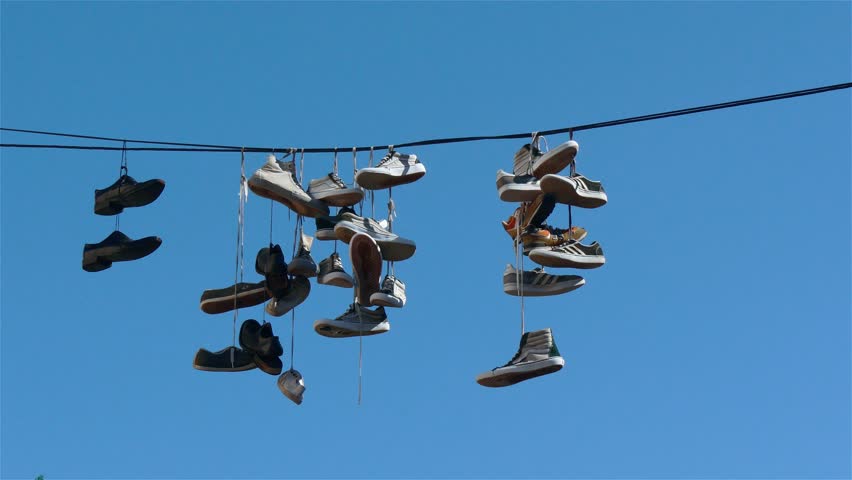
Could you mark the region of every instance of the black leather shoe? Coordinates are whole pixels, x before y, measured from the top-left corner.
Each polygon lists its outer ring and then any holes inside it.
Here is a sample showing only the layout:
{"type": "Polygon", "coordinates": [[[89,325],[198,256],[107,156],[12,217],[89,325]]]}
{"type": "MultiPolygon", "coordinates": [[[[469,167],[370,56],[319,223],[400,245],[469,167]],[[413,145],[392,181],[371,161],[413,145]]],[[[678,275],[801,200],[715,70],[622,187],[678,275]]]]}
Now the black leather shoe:
{"type": "Polygon", "coordinates": [[[156,200],[164,190],[165,184],[164,180],[154,179],[143,182],[137,182],[130,176],[122,175],[114,184],[102,190],[95,190],[95,203],[94,212],[99,215],[115,215],[121,213],[124,208],[145,206],[156,200]]]}
{"type": "Polygon", "coordinates": [[[146,256],[158,249],[162,242],[159,237],[151,236],[136,240],[131,239],[121,232],[116,230],[100,243],[94,244],[85,244],[83,254],[83,269],[92,272],[100,271],[110,267],[112,262],[137,260],[146,256]]]}

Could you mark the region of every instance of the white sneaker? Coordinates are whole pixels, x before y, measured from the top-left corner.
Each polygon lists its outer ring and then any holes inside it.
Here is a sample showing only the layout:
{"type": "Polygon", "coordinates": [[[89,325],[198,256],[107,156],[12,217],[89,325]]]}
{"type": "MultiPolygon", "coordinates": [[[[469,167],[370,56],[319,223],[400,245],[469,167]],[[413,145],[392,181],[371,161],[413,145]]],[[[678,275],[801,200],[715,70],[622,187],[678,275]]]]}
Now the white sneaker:
{"type": "Polygon", "coordinates": [[[384,333],[391,329],[383,307],[379,307],[373,310],[354,303],[341,315],[334,319],[325,319],[317,320],[314,324],[315,331],[320,335],[333,338],[342,338],[362,335],[366,336],[384,333]]]}
{"type": "Polygon", "coordinates": [[[359,170],[355,176],[356,183],[367,190],[377,190],[414,182],[425,175],[426,171],[425,166],[413,155],[402,154],[398,152],[393,152],[387,154],[376,166],[359,170]]]}
{"type": "Polygon", "coordinates": [[[257,195],[277,201],[281,203],[300,215],[311,217],[317,217],[329,214],[328,205],[322,201],[313,197],[303,190],[300,184],[296,181],[295,162],[278,162],[274,155],[269,155],[266,164],[255,172],[248,181],[249,188],[257,195]]]}
{"type": "Polygon", "coordinates": [[[354,187],[348,187],[338,175],[332,172],[325,176],[311,181],[309,185],[308,193],[315,198],[324,201],[327,205],[342,207],[350,206],[354,205],[362,200],[364,196],[363,192],[360,188],[354,187]]]}
{"type": "Polygon", "coordinates": [[[526,380],[558,371],[564,366],[564,360],[560,355],[553,338],[550,328],[537,331],[524,333],[520,342],[519,350],[515,355],[506,365],[492,369],[477,376],[476,381],[481,385],[488,387],[504,387],[526,380]]]}
{"type": "Polygon", "coordinates": [[[303,394],[305,390],[305,384],[302,376],[298,371],[291,369],[282,374],[277,381],[277,384],[280,390],[285,396],[298,405],[302,404],[303,398],[303,394]]]}
{"type": "Polygon", "coordinates": [[[397,308],[403,307],[406,303],[405,284],[393,275],[386,275],[382,283],[382,287],[380,291],[375,293],[370,296],[370,304],[375,305],[397,308]]]}

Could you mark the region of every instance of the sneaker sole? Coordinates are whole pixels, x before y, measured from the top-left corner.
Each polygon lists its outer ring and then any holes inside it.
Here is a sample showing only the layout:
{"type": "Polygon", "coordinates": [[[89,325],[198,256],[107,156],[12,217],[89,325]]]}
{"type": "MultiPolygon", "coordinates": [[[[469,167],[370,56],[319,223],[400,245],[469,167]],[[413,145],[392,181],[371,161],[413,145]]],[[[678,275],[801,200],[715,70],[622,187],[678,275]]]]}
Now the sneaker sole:
{"type": "Polygon", "coordinates": [[[356,227],[351,222],[343,221],[335,225],[335,233],[337,238],[345,243],[349,244],[352,238],[357,234],[367,235],[377,243],[381,250],[381,258],[386,261],[403,261],[413,256],[416,250],[416,245],[413,241],[397,236],[393,239],[383,238],[376,238],[371,234],[356,227]]]}
{"type": "Polygon", "coordinates": [[[325,204],[315,205],[302,200],[287,198],[264,186],[270,182],[263,180],[254,182],[248,182],[249,188],[252,192],[259,196],[279,202],[298,214],[303,216],[315,218],[329,215],[329,209],[325,204]]]}
{"type": "Polygon", "coordinates": [[[501,200],[507,202],[527,202],[534,201],[542,192],[539,184],[533,185],[513,184],[509,183],[498,189],[498,195],[501,200]]]}
{"type": "Polygon", "coordinates": [[[372,305],[389,307],[396,308],[402,308],[406,303],[397,297],[380,292],[377,292],[370,296],[370,300],[372,305]]]}
{"type": "Polygon", "coordinates": [[[203,371],[216,372],[239,372],[251,370],[257,368],[256,364],[252,363],[242,367],[226,367],[222,368],[201,366],[202,365],[193,364],[193,368],[197,370],[203,371]]]}
{"type": "Polygon", "coordinates": [[[592,269],[597,268],[605,264],[605,257],[600,255],[576,255],[553,252],[549,247],[533,249],[529,254],[529,258],[540,265],[547,267],[587,269],[592,269]]]}
{"type": "Polygon", "coordinates": [[[380,290],[379,285],[379,281],[381,273],[381,265],[382,257],[379,246],[373,238],[367,235],[358,233],[351,238],[350,249],[350,259],[352,263],[355,281],[356,295],[358,302],[362,305],[366,306],[370,305],[370,299],[372,295],[380,290]]]}
{"type": "Polygon", "coordinates": [[[363,199],[364,195],[362,190],[354,188],[346,188],[348,189],[335,190],[328,193],[324,193],[315,195],[314,198],[321,200],[330,206],[341,207],[353,206],[363,199]]]}
{"type": "Polygon", "coordinates": [[[354,282],[351,276],[343,272],[332,272],[319,277],[317,283],[324,285],[326,285],[344,288],[351,288],[354,286],[354,282]]]}
{"type": "Polygon", "coordinates": [[[562,369],[564,365],[564,359],[561,357],[551,357],[546,359],[517,366],[511,367],[503,367],[478,375],[476,380],[479,384],[486,387],[503,387],[513,385],[520,382],[541,376],[556,372],[562,369]]]}
{"type": "Polygon", "coordinates": [[[361,330],[357,330],[358,325],[353,326],[351,322],[343,322],[332,320],[317,320],[314,324],[314,330],[320,335],[331,338],[345,338],[361,336],[370,336],[385,333],[390,330],[390,324],[386,321],[376,324],[372,324],[366,323],[362,325],[366,328],[361,330]]]}
{"type": "Polygon", "coordinates": [[[598,192],[578,191],[574,182],[568,177],[557,175],[545,175],[541,182],[541,187],[542,191],[554,195],[555,199],[558,203],[591,209],[601,207],[607,203],[607,195],[602,192],[598,192]]]}
{"type": "Polygon", "coordinates": [[[318,268],[315,262],[306,259],[296,258],[288,265],[288,274],[296,276],[302,276],[311,278],[317,276],[318,272],[318,268]]]}
{"type": "Polygon", "coordinates": [[[310,293],[310,282],[306,277],[300,276],[295,276],[290,283],[290,288],[286,295],[276,300],[268,302],[264,309],[270,315],[278,317],[282,316],[305,301],[308,297],[310,293]]]}
{"type": "Polygon", "coordinates": [[[326,229],[316,230],[315,235],[315,239],[325,241],[338,240],[333,228],[331,229],[326,229]]]}
{"type": "Polygon", "coordinates": [[[573,162],[579,149],[577,142],[571,140],[545,153],[533,162],[533,175],[539,179],[546,175],[558,173],[573,162]]]}
{"type": "MultiPolygon", "coordinates": [[[[223,313],[234,310],[235,305],[234,294],[225,297],[221,297],[208,299],[200,301],[200,307],[203,312],[210,314],[216,314],[223,313]]],[[[264,284],[260,284],[257,288],[239,293],[236,297],[236,308],[244,308],[254,306],[262,303],[269,298],[264,284]]]]}
{"type": "Polygon", "coordinates": [[[419,163],[405,169],[401,175],[396,175],[384,173],[362,170],[357,173],[355,180],[357,184],[363,188],[370,190],[379,190],[405,184],[412,183],[424,176],[426,172],[425,167],[419,163]]]}
{"type": "MultiPolygon", "coordinates": [[[[579,288],[586,284],[584,278],[579,278],[579,280],[569,280],[559,281],[550,285],[539,285],[523,284],[523,297],[549,296],[556,295],[570,292],[579,288]]],[[[503,289],[506,294],[517,296],[521,296],[516,282],[512,281],[503,283],[503,289]]]]}

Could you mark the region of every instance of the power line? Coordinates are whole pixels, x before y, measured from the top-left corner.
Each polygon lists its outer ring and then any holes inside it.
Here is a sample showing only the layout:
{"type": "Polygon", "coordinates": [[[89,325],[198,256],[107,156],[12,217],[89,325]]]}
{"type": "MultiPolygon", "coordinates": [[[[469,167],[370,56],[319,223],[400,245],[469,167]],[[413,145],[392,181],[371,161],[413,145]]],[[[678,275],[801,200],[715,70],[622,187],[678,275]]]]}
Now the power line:
{"type": "MultiPolygon", "coordinates": [[[[699,113],[828,92],[852,87],[852,82],[832,85],[707,105],[575,126],[536,132],[542,135],[550,135],[582,131],[699,113]]],[[[42,135],[155,145],[170,145],[176,147],[127,147],[126,150],[142,151],[201,152],[233,152],[237,151],[254,152],[289,151],[294,147],[248,147],[125,139],[110,137],[81,135],[67,133],[7,128],[0,128],[4,131],[42,135]]],[[[479,141],[530,138],[535,132],[524,132],[511,134],[479,136],[453,137],[409,142],[404,143],[355,147],[355,151],[386,150],[392,146],[398,148],[479,141]]],[[[34,148],[96,150],[123,150],[123,147],[27,144],[0,144],[3,148],[34,148]]],[[[303,148],[304,153],[328,153],[353,151],[350,148],[321,147],[323,148],[303,148]]]]}

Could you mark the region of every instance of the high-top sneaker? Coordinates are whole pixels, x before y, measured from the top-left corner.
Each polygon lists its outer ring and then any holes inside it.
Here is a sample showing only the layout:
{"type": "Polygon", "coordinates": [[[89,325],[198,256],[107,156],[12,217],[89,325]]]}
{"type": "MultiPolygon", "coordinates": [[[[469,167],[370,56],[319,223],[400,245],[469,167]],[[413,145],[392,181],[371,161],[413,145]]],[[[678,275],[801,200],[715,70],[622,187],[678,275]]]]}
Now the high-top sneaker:
{"type": "Polygon", "coordinates": [[[568,177],[554,174],[544,175],[540,183],[542,191],[550,193],[554,195],[557,202],[584,208],[597,208],[606,204],[608,200],[607,195],[601,183],[596,181],[591,180],[579,174],[572,175],[568,177]]]}
{"type": "Polygon", "coordinates": [[[375,305],[397,308],[403,307],[406,303],[405,284],[395,276],[389,274],[384,277],[380,291],[372,294],[370,297],[370,304],[375,305]]]}
{"type": "Polygon", "coordinates": [[[509,362],[503,366],[492,369],[477,376],[477,383],[487,387],[504,387],[526,380],[558,371],[564,366],[564,360],[561,356],[555,343],[550,328],[537,331],[524,333],[520,342],[519,350],[509,362]]]}
{"type": "Polygon", "coordinates": [[[300,242],[297,255],[292,260],[288,267],[288,271],[291,275],[309,277],[315,277],[318,273],[318,268],[310,253],[314,238],[303,233],[300,235],[300,242]]]}
{"type": "Polygon", "coordinates": [[[248,181],[249,188],[257,195],[280,202],[298,214],[310,217],[317,217],[329,214],[328,204],[306,193],[297,180],[295,162],[278,162],[274,155],[269,155],[266,164],[255,172],[248,181]]]}
{"type": "Polygon", "coordinates": [[[329,205],[334,206],[342,207],[354,205],[362,200],[364,195],[363,191],[356,186],[352,187],[348,187],[336,173],[332,172],[325,176],[311,181],[308,189],[308,193],[315,198],[323,201],[329,205]]]}
{"type": "Polygon", "coordinates": [[[380,306],[373,310],[354,303],[341,315],[334,319],[319,319],[314,324],[314,328],[317,333],[326,337],[341,338],[361,335],[366,336],[384,333],[389,331],[390,327],[384,308],[380,306]]]}
{"type": "Polygon", "coordinates": [[[390,152],[374,167],[360,169],[355,176],[356,183],[366,189],[371,190],[383,189],[413,182],[424,176],[426,172],[425,166],[418,160],[416,155],[402,154],[398,152],[390,152]]]}
{"type": "Polygon", "coordinates": [[[353,278],[345,271],[342,260],[336,251],[327,258],[321,261],[319,265],[319,274],[317,282],[321,284],[346,288],[352,288],[354,284],[353,278]]]}

